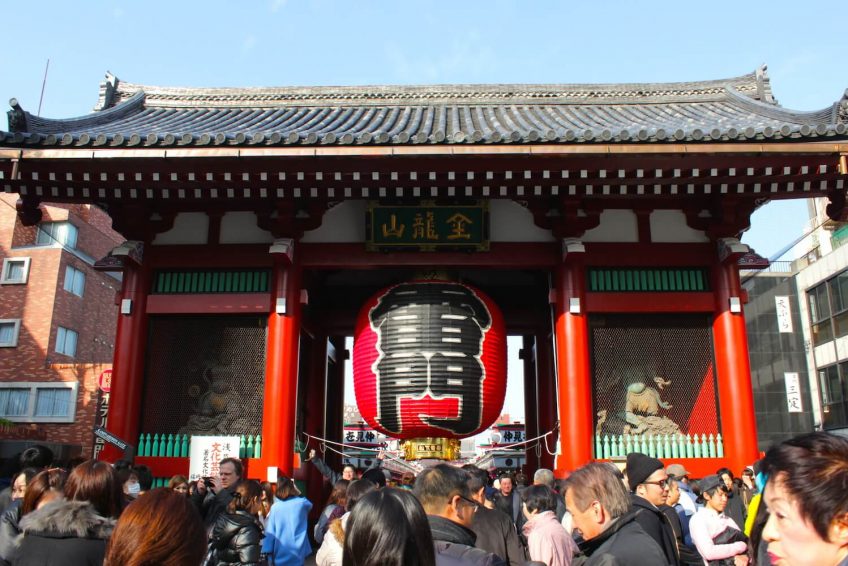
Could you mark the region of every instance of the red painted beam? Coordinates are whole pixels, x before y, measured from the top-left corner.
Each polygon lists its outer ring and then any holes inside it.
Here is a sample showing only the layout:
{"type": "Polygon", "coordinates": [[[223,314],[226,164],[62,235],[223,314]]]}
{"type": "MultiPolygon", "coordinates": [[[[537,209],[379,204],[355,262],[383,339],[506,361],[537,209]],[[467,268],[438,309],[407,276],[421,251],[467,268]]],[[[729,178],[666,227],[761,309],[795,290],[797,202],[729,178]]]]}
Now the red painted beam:
{"type": "Polygon", "coordinates": [[[271,299],[269,294],[255,293],[246,293],[242,294],[228,294],[154,295],[149,296],[147,300],[147,314],[176,314],[191,313],[214,314],[251,314],[258,313],[267,314],[271,309],[271,299]]]}
{"type": "Polygon", "coordinates": [[[553,268],[560,260],[558,243],[497,243],[492,243],[488,252],[434,252],[430,253],[378,252],[366,252],[363,243],[315,244],[300,244],[298,250],[304,269],[361,269],[383,267],[450,267],[515,269],[553,268]]]}
{"type": "Polygon", "coordinates": [[[639,292],[617,293],[603,292],[605,293],[587,293],[585,299],[586,311],[596,313],[663,313],[686,312],[714,312],[715,306],[715,295],[710,292],[668,293],[657,293],[639,292]]]}

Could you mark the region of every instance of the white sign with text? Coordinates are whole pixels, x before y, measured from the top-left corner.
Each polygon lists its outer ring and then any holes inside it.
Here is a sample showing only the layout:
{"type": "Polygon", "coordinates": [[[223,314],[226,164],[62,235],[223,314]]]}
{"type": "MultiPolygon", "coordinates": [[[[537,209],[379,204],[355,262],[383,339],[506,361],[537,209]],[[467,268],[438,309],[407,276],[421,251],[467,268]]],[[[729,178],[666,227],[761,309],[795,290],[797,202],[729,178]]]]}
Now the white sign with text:
{"type": "Polygon", "coordinates": [[[788,406],[788,412],[792,413],[801,412],[803,411],[800,385],[799,374],[795,372],[787,372],[784,374],[785,378],[785,382],[788,406]]]}
{"type": "Polygon", "coordinates": [[[775,296],[776,312],[777,316],[778,328],[780,333],[793,333],[793,328],[790,298],[787,296],[775,296]]]}
{"type": "Polygon", "coordinates": [[[239,444],[240,440],[238,436],[191,436],[189,482],[202,478],[218,476],[218,470],[220,461],[225,458],[239,458],[239,444]]]}

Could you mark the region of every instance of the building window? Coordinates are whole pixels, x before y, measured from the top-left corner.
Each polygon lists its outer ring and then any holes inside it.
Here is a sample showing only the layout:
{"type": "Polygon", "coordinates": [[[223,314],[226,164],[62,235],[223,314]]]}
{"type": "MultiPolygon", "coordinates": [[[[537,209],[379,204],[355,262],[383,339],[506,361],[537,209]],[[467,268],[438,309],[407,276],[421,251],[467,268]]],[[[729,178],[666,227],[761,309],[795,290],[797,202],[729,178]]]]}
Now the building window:
{"type": "Polygon", "coordinates": [[[75,250],[77,244],[78,228],[69,222],[49,222],[39,224],[36,242],[36,245],[42,245],[46,246],[58,244],[75,250]]]}
{"type": "Polygon", "coordinates": [[[30,258],[5,258],[3,261],[2,274],[0,274],[0,283],[5,284],[23,284],[27,283],[30,262],[30,258]]]}
{"type": "Polygon", "coordinates": [[[0,417],[16,422],[74,422],[77,387],[77,382],[12,382],[10,383],[0,383],[0,417]]]}
{"type": "Polygon", "coordinates": [[[0,414],[4,417],[15,417],[26,416],[28,411],[30,388],[4,388],[0,390],[0,414]]]}
{"type": "Polygon", "coordinates": [[[66,269],[64,284],[64,289],[69,292],[81,297],[83,296],[85,285],[85,273],[69,265],[68,265],[66,269]]]}
{"type": "Polygon", "coordinates": [[[17,346],[21,320],[19,319],[0,319],[0,347],[15,347],[17,346]]]}
{"type": "Polygon", "coordinates": [[[828,429],[844,427],[848,426],[848,381],[848,362],[844,362],[837,365],[833,365],[819,369],[819,383],[822,400],[824,428],[828,429]]]}
{"type": "Polygon", "coordinates": [[[817,346],[848,334],[848,271],[845,271],[807,291],[813,343],[817,346]]]}
{"type": "Polygon", "coordinates": [[[58,327],[55,351],[68,356],[73,357],[75,356],[78,336],[78,332],[62,327],[58,327]]]}

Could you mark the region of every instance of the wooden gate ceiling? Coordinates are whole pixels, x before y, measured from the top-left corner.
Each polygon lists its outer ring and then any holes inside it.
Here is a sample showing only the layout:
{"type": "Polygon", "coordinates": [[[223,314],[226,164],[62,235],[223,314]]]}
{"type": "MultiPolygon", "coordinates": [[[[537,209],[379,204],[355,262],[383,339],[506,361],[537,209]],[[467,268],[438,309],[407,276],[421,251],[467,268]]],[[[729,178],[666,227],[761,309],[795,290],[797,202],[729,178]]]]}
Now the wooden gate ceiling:
{"type": "MultiPolygon", "coordinates": [[[[695,225],[706,210],[722,219],[737,205],[749,211],[768,199],[830,196],[832,217],[845,216],[846,156],[848,152],[848,95],[819,112],[795,112],[778,106],[764,68],[739,78],[689,83],[601,85],[497,85],[406,87],[343,87],[228,89],[163,88],[129,84],[107,75],[94,114],[62,121],[35,117],[12,101],[9,132],[0,132],[0,187],[21,195],[21,216],[31,221],[39,201],[100,203],[115,217],[122,210],[157,212],[251,210],[267,215],[276,212],[318,220],[326,206],[345,199],[512,198],[529,205],[540,226],[557,228],[556,218],[585,217],[606,208],[684,208],[695,225]]],[[[745,228],[738,219],[724,219],[722,231],[745,228]]]]}

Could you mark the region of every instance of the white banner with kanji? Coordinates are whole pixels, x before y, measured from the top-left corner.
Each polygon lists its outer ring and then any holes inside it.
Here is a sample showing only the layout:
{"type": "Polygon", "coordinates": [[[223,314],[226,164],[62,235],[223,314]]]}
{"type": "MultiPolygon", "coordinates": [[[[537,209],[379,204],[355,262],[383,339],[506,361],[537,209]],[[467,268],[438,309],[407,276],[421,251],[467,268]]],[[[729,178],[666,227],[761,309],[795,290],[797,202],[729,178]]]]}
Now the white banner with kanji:
{"type": "Polygon", "coordinates": [[[240,440],[238,436],[191,436],[189,481],[207,477],[217,477],[220,461],[225,458],[239,458],[239,444],[240,440]]]}

